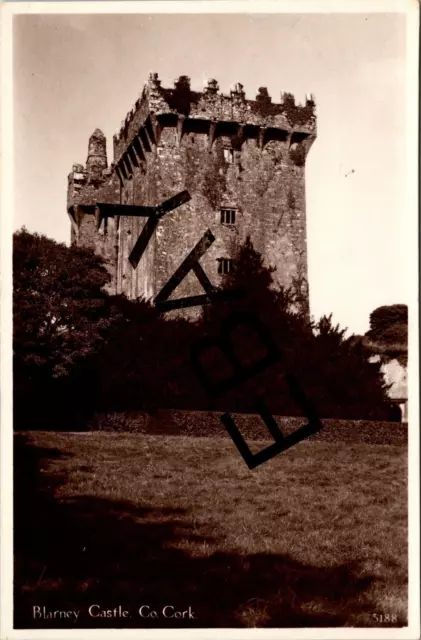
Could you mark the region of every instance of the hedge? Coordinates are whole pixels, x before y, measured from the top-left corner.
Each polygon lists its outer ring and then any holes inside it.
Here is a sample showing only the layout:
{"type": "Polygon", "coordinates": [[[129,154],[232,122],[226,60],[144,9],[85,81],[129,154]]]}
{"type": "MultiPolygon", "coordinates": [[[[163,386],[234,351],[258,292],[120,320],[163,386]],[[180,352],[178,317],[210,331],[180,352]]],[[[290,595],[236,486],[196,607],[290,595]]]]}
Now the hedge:
{"type": "MultiPolygon", "coordinates": [[[[144,434],[203,437],[229,437],[220,420],[221,412],[182,411],[178,410],[159,410],[152,414],[140,411],[116,413],[96,414],[89,423],[89,429],[94,430],[120,432],[130,432],[144,434]]],[[[322,419],[323,429],[308,440],[317,441],[395,445],[406,445],[408,428],[404,423],[361,420],[348,420],[322,419]]],[[[245,439],[254,440],[267,440],[271,439],[263,422],[259,416],[250,414],[231,414],[245,439]]],[[[275,416],[282,433],[287,435],[306,423],[305,418],[275,416]]]]}

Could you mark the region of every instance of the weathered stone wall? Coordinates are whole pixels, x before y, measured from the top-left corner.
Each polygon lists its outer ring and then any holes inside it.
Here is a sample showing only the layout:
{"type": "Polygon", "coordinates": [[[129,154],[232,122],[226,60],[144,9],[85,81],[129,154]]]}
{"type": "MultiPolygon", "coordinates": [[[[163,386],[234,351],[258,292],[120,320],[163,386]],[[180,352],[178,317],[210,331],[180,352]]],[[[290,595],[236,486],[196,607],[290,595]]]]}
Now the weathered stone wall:
{"type": "MultiPolygon", "coordinates": [[[[304,161],[317,132],[313,99],[309,98],[304,106],[295,104],[293,97],[286,93],[280,104],[274,104],[264,88],[260,88],[256,100],[247,100],[241,84],[227,97],[219,93],[216,81],[209,81],[203,93],[191,92],[188,78],[182,76],[173,89],[163,89],[156,74],[152,74],[141,96],[126,117],[120,131],[114,138],[114,164],[107,170],[104,134],[96,130],[90,140],[86,170],[77,164],[69,178],[68,209],[73,221],[72,240],[78,244],[93,246],[109,263],[115,291],[124,293],[132,298],[155,296],[209,228],[216,239],[200,261],[214,286],[221,283],[217,259],[234,257],[236,249],[249,235],[257,251],[263,254],[266,264],[276,267],[274,278],[279,285],[291,285],[295,278],[302,279],[308,301],[304,161]],[[191,196],[191,201],[166,214],[160,221],[157,229],[136,269],[129,264],[128,257],[147,219],[140,217],[110,217],[95,230],[95,203],[102,202],[143,205],[157,205],[186,188],[191,196]],[[236,221],[234,225],[221,224],[220,208],[236,208],[236,221]]],[[[191,272],[171,296],[175,298],[204,293],[195,276],[191,272]]]]}
{"type": "MultiPolygon", "coordinates": [[[[158,147],[149,155],[146,175],[135,167],[133,179],[128,184],[125,202],[136,204],[156,204],[186,188],[193,198],[190,202],[167,214],[159,224],[156,236],[155,282],[153,288],[156,294],[204,234],[209,227],[217,239],[203,257],[201,263],[212,282],[216,285],[222,280],[217,271],[217,258],[233,256],[236,247],[250,235],[255,248],[265,256],[266,264],[278,267],[274,277],[280,285],[290,285],[294,276],[307,276],[307,264],[304,177],[304,167],[298,167],[292,162],[285,142],[272,141],[261,151],[253,139],[245,141],[240,151],[235,151],[233,164],[224,163],[223,148],[231,142],[225,137],[216,139],[210,152],[208,148],[208,136],[203,133],[186,133],[178,145],[175,128],[165,127],[162,132],[158,147]],[[237,209],[235,225],[220,224],[220,207],[232,207],[237,209]]],[[[180,286],[176,297],[203,293],[196,278],[191,274],[180,286]]],[[[125,225],[133,228],[133,220],[127,219],[125,225]]]]}

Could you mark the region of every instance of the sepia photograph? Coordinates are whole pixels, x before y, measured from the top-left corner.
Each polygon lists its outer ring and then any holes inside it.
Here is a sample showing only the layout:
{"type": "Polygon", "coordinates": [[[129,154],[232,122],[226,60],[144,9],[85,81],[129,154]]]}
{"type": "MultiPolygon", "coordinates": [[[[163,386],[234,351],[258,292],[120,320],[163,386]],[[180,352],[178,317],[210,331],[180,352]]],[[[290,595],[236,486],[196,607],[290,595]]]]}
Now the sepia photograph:
{"type": "Polygon", "coordinates": [[[112,628],[146,638],[196,631],[274,638],[419,638],[419,595],[418,235],[418,3],[402,2],[235,2],[9,3],[3,13],[2,230],[2,398],[3,622],[1,638],[102,638],[112,628]]]}

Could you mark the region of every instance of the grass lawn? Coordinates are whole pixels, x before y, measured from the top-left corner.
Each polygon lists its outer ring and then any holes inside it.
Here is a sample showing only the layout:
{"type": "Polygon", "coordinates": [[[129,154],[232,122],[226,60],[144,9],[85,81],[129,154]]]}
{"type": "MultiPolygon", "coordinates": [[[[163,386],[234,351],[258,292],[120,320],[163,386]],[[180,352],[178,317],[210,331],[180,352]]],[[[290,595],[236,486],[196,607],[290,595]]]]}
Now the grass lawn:
{"type": "Polygon", "coordinates": [[[200,438],[93,433],[84,434],[36,432],[15,435],[15,627],[75,627],[73,620],[33,620],[32,606],[81,611],[77,626],[139,627],[336,626],[377,626],[373,614],[395,616],[393,626],[406,626],[407,606],[407,447],[305,441],[250,472],[230,440],[222,438],[200,438]],[[185,611],[190,606],[196,617],[192,620],[145,619],[138,616],[139,606],[148,605],[159,613],[166,604],[185,611]],[[120,605],[132,614],[128,619],[89,618],[88,607],[96,603],[109,610],[120,605]]]}

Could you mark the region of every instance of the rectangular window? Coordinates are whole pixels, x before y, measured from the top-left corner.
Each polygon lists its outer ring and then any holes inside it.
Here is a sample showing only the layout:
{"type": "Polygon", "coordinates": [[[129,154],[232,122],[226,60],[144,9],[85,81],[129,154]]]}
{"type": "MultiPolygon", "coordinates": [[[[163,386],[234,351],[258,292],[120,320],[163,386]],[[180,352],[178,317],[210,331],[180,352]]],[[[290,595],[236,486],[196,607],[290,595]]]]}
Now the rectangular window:
{"type": "Polygon", "coordinates": [[[223,224],[234,225],[236,221],[236,210],[234,209],[223,208],[222,210],[221,208],[221,224],[223,224]]]}
{"type": "Polygon", "coordinates": [[[218,260],[217,258],[218,266],[218,274],[223,275],[224,275],[228,274],[233,271],[233,261],[232,259],[224,258],[219,258],[218,260]]]}
{"type": "Polygon", "coordinates": [[[223,151],[224,155],[224,159],[227,164],[232,164],[234,160],[234,152],[232,148],[224,148],[223,151]]]}

